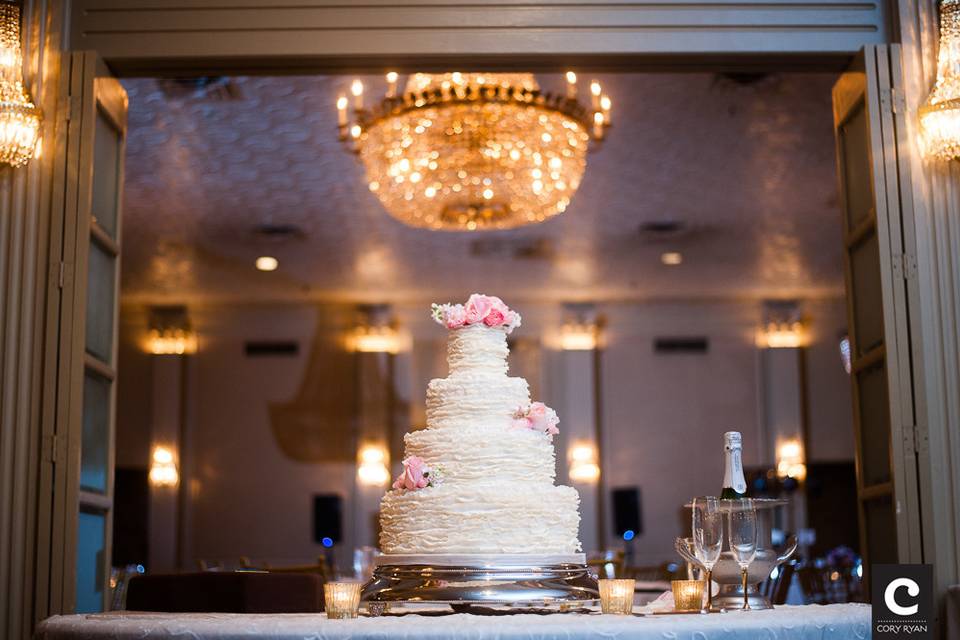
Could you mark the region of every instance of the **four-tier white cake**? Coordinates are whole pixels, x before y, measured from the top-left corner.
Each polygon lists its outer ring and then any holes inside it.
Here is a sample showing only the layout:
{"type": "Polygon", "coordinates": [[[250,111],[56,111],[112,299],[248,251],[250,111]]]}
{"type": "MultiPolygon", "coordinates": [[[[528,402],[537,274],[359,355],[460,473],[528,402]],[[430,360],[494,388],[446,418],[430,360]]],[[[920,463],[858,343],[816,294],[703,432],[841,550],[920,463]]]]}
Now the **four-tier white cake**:
{"type": "Polygon", "coordinates": [[[522,378],[508,376],[508,333],[520,324],[520,317],[496,297],[474,294],[465,305],[434,305],[434,318],[449,329],[448,352],[449,376],[428,383],[426,429],[405,434],[404,471],[381,502],[381,549],[386,554],[570,554],[578,551],[579,495],[572,487],[555,485],[555,456],[552,436],[558,432],[556,414],[540,402],[531,403],[527,382],[522,378]]]}

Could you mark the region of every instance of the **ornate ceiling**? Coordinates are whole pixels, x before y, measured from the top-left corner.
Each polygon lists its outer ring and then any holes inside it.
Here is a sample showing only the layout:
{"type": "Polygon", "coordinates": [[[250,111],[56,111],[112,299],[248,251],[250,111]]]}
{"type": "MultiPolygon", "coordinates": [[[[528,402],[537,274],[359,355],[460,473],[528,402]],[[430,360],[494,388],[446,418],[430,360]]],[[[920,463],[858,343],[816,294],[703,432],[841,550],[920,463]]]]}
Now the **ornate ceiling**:
{"type": "MultiPolygon", "coordinates": [[[[476,233],[433,232],[405,227],[388,216],[366,185],[361,167],[336,139],[335,97],[351,80],[340,76],[237,78],[205,92],[151,79],[124,80],[130,99],[124,219],[123,294],[125,301],[166,302],[344,299],[383,301],[459,298],[477,289],[515,298],[571,300],[644,298],[818,296],[842,292],[841,233],[832,139],[829,73],[727,78],[708,74],[599,75],[614,102],[614,123],[607,141],[589,156],[584,180],[566,213],[546,223],[511,231],[476,233]],[[277,256],[281,266],[273,273],[256,272],[253,259],[264,254],[277,256]],[[661,265],[660,254],[681,250],[684,264],[674,267],[661,265]],[[642,224],[679,222],[681,230],[641,231],[642,224]]],[[[539,78],[545,88],[560,86],[560,76],[539,78]]],[[[377,77],[365,81],[379,95],[383,85],[377,77]]]]}

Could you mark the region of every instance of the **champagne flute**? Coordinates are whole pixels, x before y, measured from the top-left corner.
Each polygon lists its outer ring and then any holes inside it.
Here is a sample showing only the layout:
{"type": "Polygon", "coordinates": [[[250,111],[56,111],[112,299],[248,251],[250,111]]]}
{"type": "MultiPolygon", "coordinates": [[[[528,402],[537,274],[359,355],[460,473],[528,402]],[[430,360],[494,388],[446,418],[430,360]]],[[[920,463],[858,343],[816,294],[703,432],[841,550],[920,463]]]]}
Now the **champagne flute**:
{"type": "Polygon", "coordinates": [[[707,604],[703,612],[709,612],[712,607],[712,571],[720,556],[723,542],[723,520],[720,508],[720,501],[715,497],[701,497],[693,499],[692,512],[692,528],[695,556],[705,569],[706,586],[708,595],[707,604]]]}
{"type": "Polygon", "coordinates": [[[744,599],[743,610],[749,610],[747,589],[748,569],[756,554],[757,548],[757,516],[755,506],[749,497],[730,501],[730,507],[728,513],[728,527],[729,545],[733,556],[741,569],[741,576],[744,599]]]}

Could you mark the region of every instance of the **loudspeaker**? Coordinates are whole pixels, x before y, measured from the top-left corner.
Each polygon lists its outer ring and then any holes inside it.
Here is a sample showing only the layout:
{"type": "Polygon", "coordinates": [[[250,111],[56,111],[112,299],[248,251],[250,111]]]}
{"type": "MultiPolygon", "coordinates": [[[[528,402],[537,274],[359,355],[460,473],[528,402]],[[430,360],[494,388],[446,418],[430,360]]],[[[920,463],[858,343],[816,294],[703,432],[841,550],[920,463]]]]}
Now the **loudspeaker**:
{"type": "Polygon", "coordinates": [[[328,547],[335,543],[340,542],[342,537],[342,499],[340,495],[334,494],[319,494],[313,496],[313,535],[315,543],[322,544],[328,547]]]}
{"type": "Polygon", "coordinates": [[[623,537],[627,540],[642,534],[642,523],[640,491],[638,487],[613,488],[610,495],[613,508],[614,532],[618,537],[623,537]],[[632,531],[633,535],[626,533],[632,531]]]}

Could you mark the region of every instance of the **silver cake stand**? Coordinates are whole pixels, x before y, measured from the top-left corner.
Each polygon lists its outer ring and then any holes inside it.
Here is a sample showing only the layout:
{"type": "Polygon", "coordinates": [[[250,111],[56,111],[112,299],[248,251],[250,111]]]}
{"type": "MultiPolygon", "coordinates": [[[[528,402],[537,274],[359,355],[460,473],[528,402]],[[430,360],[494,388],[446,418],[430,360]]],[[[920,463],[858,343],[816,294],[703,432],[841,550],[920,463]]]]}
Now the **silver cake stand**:
{"type": "Polygon", "coordinates": [[[363,587],[362,598],[372,615],[381,614],[390,603],[423,603],[451,605],[455,611],[469,611],[471,607],[492,606],[512,608],[569,610],[593,603],[598,599],[597,581],[587,567],[584,554],[548,555],[520,554],[432,554],[428,555],[382,555],[377,558],[372,579],[363,587]]]}

